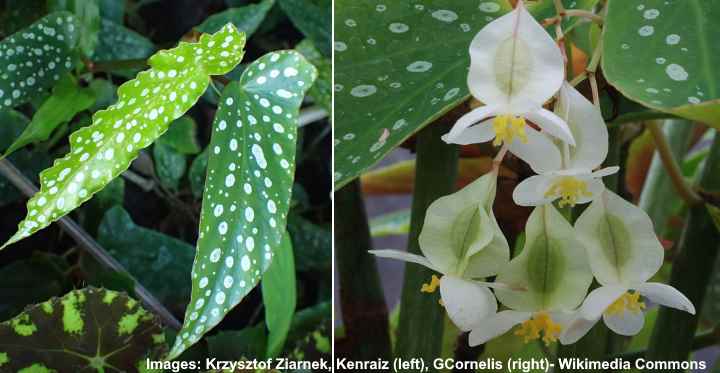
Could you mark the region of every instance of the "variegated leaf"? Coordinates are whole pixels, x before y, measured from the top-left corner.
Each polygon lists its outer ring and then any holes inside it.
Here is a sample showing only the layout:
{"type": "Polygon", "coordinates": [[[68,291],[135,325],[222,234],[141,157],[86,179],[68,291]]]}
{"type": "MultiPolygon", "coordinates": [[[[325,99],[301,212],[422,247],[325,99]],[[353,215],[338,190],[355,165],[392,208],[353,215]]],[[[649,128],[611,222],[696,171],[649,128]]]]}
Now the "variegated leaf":
{"type": "Polygon", "coordinates": [[[169,123],[183,115],[198,99],[209,85],[210,75],[226,74],[242,60],[245,36],[232,25],[228,25],[213,35],[203,34],[198,43],[182,43],[174,49],[160,51],[149,59],[150,70],[139,73],[135,79],[127,82],[118,89],[118,101],[107,109],[97,112],[93,117],[93,124],[77,131],[70,136],[71,151],[64,157],[55,161],[54,165],[40,174],[41,190],[28,201],[28,215],[19,225],[19,230],[3,247],[29,236],[68,213],[86,201],[115,177],[126,170],[141,149],[148,146],[167,130],[169,123]]]}
{"type": "Polygon", "coordinates": [[[317,75],[316,69],[300,54],[294,51],[280,51],[265,55],[247,67],[239,82],[230,83],[224,90],[216,116],[209,151],[208,168],[203,201],[198,247],[192,273],[193,288],[183,327],[170,354],[172,360],[199,339],[214,326],[255,287],[270,263],[274,251],[280,246],[286,224],[294,176],[298,111],[306,91],[313,83],[317,75]]]}

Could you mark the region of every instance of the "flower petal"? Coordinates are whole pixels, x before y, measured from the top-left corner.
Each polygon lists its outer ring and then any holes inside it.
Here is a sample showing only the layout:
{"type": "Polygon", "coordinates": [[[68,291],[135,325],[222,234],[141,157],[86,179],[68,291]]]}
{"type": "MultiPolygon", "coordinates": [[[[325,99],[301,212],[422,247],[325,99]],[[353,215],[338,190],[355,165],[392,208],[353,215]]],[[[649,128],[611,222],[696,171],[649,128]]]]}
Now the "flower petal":
{"type": "Polygon", "coordinates": [[[561,157],[560,152],[555,144],[547,136],[528,126],[525,129],[527,136],[528,142],[524,143],[516,138],[509,145],[509,151],[530,165],[534,172],[540,174],[559,169],[561,164],[561,157]]]}
{"type": "Polygon", "coordinates": [[[648,282],[635,287],[636,290],[642,295],[646,297],[651,301],[662,305],[684,311],[694,315],[696,312],[694,305],[686,296],[672,286],[665,284],[652,282],[648,282]]]}
{"type": "Polygon", "coordinates": [[[457,136],[450,140],[449,134],[442,135],[442,140],[447,143],[463,145],[482,143],[492,140],[496,135],[492,125],[492,119],[489,119],[465,129],[460,132],[457,136]]]}
{"type": "Polygon", "coordinates": [[[473,282],[469,281],[453,276],[445,275],[440,280],[440,292],[443,303],[450,318],[457,327],[463,331],[468,331],[477,326],[479,321],[484,318],[493,314],[497,311],[497,304],[492,292],[488,288],[473,282]]]}
{"type": "Polygon", "coordinates": [[[461,133],[471,126],[495,114],[496,112],[496,107],[487,105],[475,109],[464,115],[459,119],[451,129],[449,133],[445,134],[442,138],[446,143],[455,143],[462,140],[459,137],[461,133]]]}
{"type": "Polygon", "coordinates": [[[369,250],[368,252],[379,257],[401,260],[407,262],[419,264],[431,269],[437,272],[442,273],[439,269],[432,265],[428,259],[422,256],[405,252],[406,251],[392,250],[369,250]]]}
{"type": "Polygon", "coordinates": [[[471,347],[486,343],[488,341],[505,333],[511,329],[516,325],[528,320],[533,314],[529,312],[521,312],[509,310],[506,310],[482,319],[471,331],[469,335],[469,344],[471,347]]]}
{"type": "Polygon", "coordinates": [[[626,336],[633,336],[640,332],[644,324],[644,313],[640,311],[634,312],[625,310],[622,315],[613,315],[603,314],[603,319],[608,328],[618,334],[626,336]]]}
{"type": "Polygon", "coordinates": [[[560,49],[544,28],[531,16],[520,1],[516,9],[490,23],[478,32],[472,41],[469,49],[471,64],[468,79],[468,86],[473,96],[483,103],[500,105],[503,113],[521,115],[540,106],[559,90],[564,78],[564,66],[560,49]]]}
{"type": "Polygon", "coordinates": [[[592,170],[601,165],[608,153],[608,131],[599,109],[589,101],[566,81],[560,89],[558,104],[555,111],[567,124],[575,140],[575,146],[569,148],[569,161],[568,168],[583,168],[592,170]]]}
{"type": "Polygon", "coordinates": [[[610,285],[608,286],[601,286],[591,291],[586,298],[579,310],[580,317],[590,320],[598,320],[605,310],[629,289],[619,285],[610,285]]]}
{"type": "Polygon", "coordinates": [[[529,177],[516,186],[513,192],[513,199],[517,205],[524,206],[536,206],[546,204],[551,202],[557,197],[545,197],[546,192],[553,182],[554,177],[546,174],[530,176],[529,177]]]}
{"type": "Polygon", "coordinates": [[[616,166],[609,166],[611,167],[606,167],[599,170],[595,171],[592,173],[592,177],[597,178],[599,178],[611,175],[618,172],[620,167],[616,166]]]}
{"type": "Polygon", "coordinates": [[[596,179],[591,177],[586,180],[587,185],[587,189],[589,193],[588,195],[582,195],[578,197],[577,204],[582,204],[587,203],[594,200],[602,195],[605,189],[604,184],[601,179],[596,179]]]}
{"type": "Polygon", "coordinates": [[[588,333],[588,332],[599,320],[599,316],[597,319],[591,320],[586,319],[580,315],[576,315],[574,319],[569,322],[563,330],[559,338],[560,343],[564,345],[572,344],[576,342],[588,333]]]}
{"type": "Polygon", "coordinates": [[[554,113],[541,107],[537,110],[526,113],[525,117],[537,125],[546,133],[574,146],[576,143],[574,137],[565,121],[554,113]]]}

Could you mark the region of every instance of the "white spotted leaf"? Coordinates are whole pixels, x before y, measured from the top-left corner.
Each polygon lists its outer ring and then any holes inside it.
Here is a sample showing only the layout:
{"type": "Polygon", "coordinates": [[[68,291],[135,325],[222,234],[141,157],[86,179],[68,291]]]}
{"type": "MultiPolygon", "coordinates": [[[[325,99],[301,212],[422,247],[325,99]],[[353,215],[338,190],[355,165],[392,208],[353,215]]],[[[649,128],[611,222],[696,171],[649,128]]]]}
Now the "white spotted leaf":
{"type": "Polygon", "coordinates": [[[608,81],[627,97],[651,108],[709,124],[720,129],[720,72],[717,68],[720,63],[720,29],[712,26],[720,15],[720,3],[716,1],[698,0],[671,1],[663,0],[608,1],[608,11],[603,34],[603,71],[608,81]]]}
{"type": "Polygon", "coordinates": [[[170,353],[171,360],[196,342],[213,327],[254,288],[270,264],[274,251],[280,247],[285,230],[294,176],[299,107],[307,90],[317,77],[317,70],[300,53],[293,51],[280,51],[267,54],[248,66],[238,82],[232,82],[224,89],[214,123],[209,151],[197,250],[192,273],[193,287],[183,326],[170,353]]]}
{"type": "Polygon", "coordinates": [[[203,34],[198,43],[182,43],[174,49],[159,51],[148,60],[151,69],[139,73],[136,78],[121,85],[118,90],[118,102],[94,114],[92,125],[79,129],[70,136],[71,151],[62,158],[56,160],[53,166],[40,174],[41,189],[27,203],[28,216],[19,225],[18,232],[7,241],[3,247],[29,236],[65,215],[89,199],[128,167],[142,149],[148,146],[167,130],[169,124],[190,109],[206,89],[212,75],[226,74],[242,60],[245,36],[237,31],[231,24],[214,34],[203,34]]]}
{"type": "Polygon", "coordinates": [[[339,188],[375,164],[393,149],[421,128],[468,98],[467,73],[470,62],[468,50],[471,40],[482,27],[512,9],[507,0],[458,1],[454,0],[439,0],[416,2],[374,0],[370,1],[336,0],[335,5],[335,39],[334,44],[335,66],[335,187],[339,188]]]}
{"type": "Polygon", "coordinates": [[[19,31],[0,42],[0,107],[14,107],[27,102],[39,93],[43,92],[54,84],[62,75],[73,67],[75,50],[78,44],[79,28],[76,18],[68,12],[56,12],[48,15],[26,28],[19,31]]]}

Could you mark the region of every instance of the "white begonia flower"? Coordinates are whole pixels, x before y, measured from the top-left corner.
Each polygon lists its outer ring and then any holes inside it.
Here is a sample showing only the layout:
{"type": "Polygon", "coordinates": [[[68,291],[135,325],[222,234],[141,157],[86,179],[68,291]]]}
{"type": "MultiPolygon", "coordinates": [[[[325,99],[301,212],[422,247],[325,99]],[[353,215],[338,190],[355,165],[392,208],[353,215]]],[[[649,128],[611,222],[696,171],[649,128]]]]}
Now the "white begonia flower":
{"type": "Polygon", "coordinates": [[[652,222],[644,211],[608,190],[592,203],[578,219],[575,227],[580,238],[585,245],[592,272],[601,286],[591,291],[560,338],[562,344],[574,343],[587,333],[601,317],[609,329],[619,334],[629,336],[637,334],[643,328],[645,304],[640,301],[640,295],[653,302],[695,314],[694,305],[681,293],[671,286],[661,283],[647,282],[660,268],[663,261],[664,251],[654,232],[652,222]]]}
{"type": "Polygon", "coordinates": [[[439,278],[433,274],[431,283],[422,285],[421,292],[434,292],[439,285],[442,303],[445,307],[449,317],[461,330],[468,331],[483,317],[496,312],[497,304],[494,296],[488,287],[503,286],[474,280],[494,275],[509,262],[509,246],[501,231],[492,211],[492,207],[495,197],[497,174],[492,172],[483,176],[456,193],[439,198],[430,205],[427,211],[422,231],[419,236],[419,246],[424,256],[393,250],[370,250],[373,255],[420,264],[443,275],[439,278]]]}
{"type": "Polygon", "coordinates": [[[542,338],[546,344],[556,341],[572,316],[572,312],[583,300],[591,283],[592,278],[584,251],[577,248],[582,246],[577,239],[574,229],[554,207],[550,204],[535,208],[531,214],[526,225],[526,239],[521,253],[511,261],[498,275],[495,280],[511,287],[526,288],[524,292],[502,289],[494,289],[499,302],[511,309],[490,315],[480,320],[472,330],[469,336],[470,347],[482,344],[520,325],[514,334],[523,337],[526,342],[542,338]]]}
{"type": "Polygon", "coordinates": [[[566,121],[576,142],[574,147],[560,141],[555,143],[563,157],[561,169],[550,170],[523,180],[513,191],[513,198],[516,204],[524,206],[536,206],[549,203],[561,197],[560,206],[568,205],[573,206],[578,203],[586,203],[591,201],[602,193],[605,188],[600,178],[613,174],[619,170],[618,166],[608,167],[595,171],[605,160],[608,152],[608,131],[599,109],[589,101],[573,87],[565,81],[560,91],[556,113],[566,121]]]}
{"type": "Polygon", "coordinates": [[[486,105],[473,110],[459,119],[449,133],[443,136],[443,141],[461,145],[491,141],[496,145],[506,144],[511,152],[526,162],[537,172],[558,169],[561,159],[560,154],[547,134],[571,144],[575,142],[566,123],[551,111],[545,109],[541,106],[558,91],[564,78],[564,63],[559,47],[545,30],[528,12],[520,0],[517,7],[511,12],[487,24],[472,40],[469,50],[471,61],[468,78],[469,90],[474,97],[486,105]],[[542,129],[543,133],[526,124],[527,119],[542,129]]]}

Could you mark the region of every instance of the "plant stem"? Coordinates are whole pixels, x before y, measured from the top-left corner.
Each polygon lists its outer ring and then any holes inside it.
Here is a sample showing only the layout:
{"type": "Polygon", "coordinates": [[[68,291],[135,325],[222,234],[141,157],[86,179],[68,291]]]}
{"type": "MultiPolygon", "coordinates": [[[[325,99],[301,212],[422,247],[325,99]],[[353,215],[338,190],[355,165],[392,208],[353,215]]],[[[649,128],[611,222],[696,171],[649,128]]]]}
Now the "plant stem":
{"type": "MultiPolygon", "coordinates": [[[[419,292],[422,284],[430,281],[434,271],[418,265],[406,264],[397,335],[396,356],[406,359],[417,358],[424,358],[428,363],[433,359],[440,357],[445,310],[439,303],[439,293],[429,294],[419,292]]],[[[408,246],[408,253],[420,254],[418,238],[423,226],[426,212],[430,204],[438,198],[454,191],[457,170],[458,150],[456,146],[445,144],[440,137],[447,131],[446,127],[436,122],[422,129],[417,136],[417,151],[416,170],[408,246]]],[[[452,116],[440,118],[454,123],[452,116]]]]}
{"type": "MultiPolygon", "coordinates": [[[[720,234],[703,204],[690,207],[674,260],[669,284],[688,297],[698,311],[702,310],[707,285],[711,277],[717,257],[720,234]]],[[[661,306],[646,356],[648,360],[670,360],[685,361],[691,351],[699,316],[661,306]]],[[[720,137],[716,134],[702,172],[699,185],[703,190],[716,191],[720,190],[720,137]]]]}
{"type": "Polygon", "coordinates": [[[703,202],[701,197],[695,192],[685,180],[681,170],[674,156],[671,148],[662,130],[655,121],[649,121],[645,123],[646,127],[650,131],[656,146],[656,150],[679,196],[690,206],[694,206],[703,202]]]}
{"type": "Polygon", "coordinates": [[[576,9],[572,9],[570,10],[565,10],[564,15],[570,17],[574,16],[575,17],[580,17],[589,19],[595,23],[602,24],[604,20],[602,16],[596,14],[589,11],[576,9]]]}
{"type": "Polygon", "coordinates": [[[374,257],[366,251],[373,249],[359,179],[355,179],[334,194],[335,204],[335,216],[341,217],[335,220],[335,251],[337,267],[340,279],[340,302],[346,334],[344,353],[347,357],[358,360],[390,359],[391,351],[387,310],[374,257]]]}
{"type": "MultiPolygon", "coordinates": [[[[149,291],[140,283],[113,257],[76,223],[70,217],[66,216],[58,220],[59,225],[76,241],[78,245],[86,250],[99,262],[106,267],[112,270],[123,274],[133,280],[135,284],[134,288],[135,294],[143,303],[147,308],[158,315],[166,325],[176,330],[180,330],[181,324],[163,304],[149,291]]],[[[2,159],[0,162],[0,173],[4,176],[16,187],[24,194],[29,197],[33,195],[38,191],[34,184],[29,180],[7,159],[2,159]]]]}

